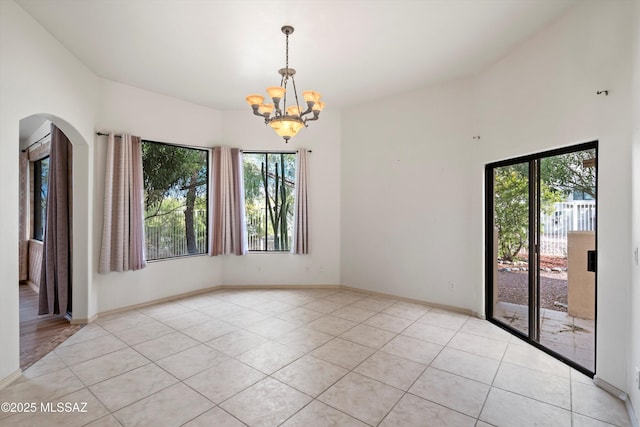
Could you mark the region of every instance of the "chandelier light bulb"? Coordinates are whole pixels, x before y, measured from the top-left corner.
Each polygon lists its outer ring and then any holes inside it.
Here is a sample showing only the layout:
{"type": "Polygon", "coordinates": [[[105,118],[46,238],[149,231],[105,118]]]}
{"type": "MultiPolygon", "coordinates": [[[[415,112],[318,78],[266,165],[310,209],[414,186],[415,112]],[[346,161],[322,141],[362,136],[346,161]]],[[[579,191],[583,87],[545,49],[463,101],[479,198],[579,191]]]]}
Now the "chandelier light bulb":
{"type": "Polygon", "coordinates": [[[265,114],[271,114],[271,113],[274,109],[274,104],[260,104],[259,108],[259,112],[264,115],[265,114]]]}
{"type": "Polygon", "coordinates": [[[319,101],[320,99],[320,93],[319,93],[315,91],[305,91],[304,90],[303,95],[305,102],[311,102],[315,103],[319,101]]]}
{"type": "Polygon", "coordinates": [[[272,99],[282,99],[286,93],[286,89],[282,87],[278,86],[273,86],[275,87],[268,87],[266,90],[269,95],[272,99]]]}
{"type": "Polygon", "coordinates": [[[255,105],[259,105],[263,103],[264,97],[260,95],[254,94],[253,94],[246,97],[247,102],[252,106],[255,105]]]}
{"type": "Polygon", "coordinates": [[[299,106],[289,106],[291,107],[287,107],[286,112],[288,115],[297,116],[299,117],[301,115],[301,111],[299,106]]]}
{"type": "Polygon", "coordinates": [[[325,105],[326,104],[322,101],[318,101],[313,105],[312,109],[314,112],[318,112],[318,113],[324,109],[325,105]]]}

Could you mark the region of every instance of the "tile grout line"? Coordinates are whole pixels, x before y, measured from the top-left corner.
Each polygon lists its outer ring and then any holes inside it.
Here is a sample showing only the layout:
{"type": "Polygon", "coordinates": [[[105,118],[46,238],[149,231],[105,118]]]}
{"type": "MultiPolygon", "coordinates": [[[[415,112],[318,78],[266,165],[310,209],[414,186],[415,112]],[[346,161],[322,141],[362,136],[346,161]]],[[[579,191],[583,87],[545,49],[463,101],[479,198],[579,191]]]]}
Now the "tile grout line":
{"type": "MultiPolygon", "coordinates": [[[[390,298],[385,298],[382,300],[392,300],[393,302],[383,308],[378,307],[372,310],[369,306],[365,308],[354,304],[366,299],[371,298],[375,299],[376,295],[363,293],[361,298],[350,300],[346,303],[343,301],[334,301],[326,297],[339,294],[340,290],[321,296],[314,296],[311,300],[300,303],[293,303],[281,301],[277,298],[267,298],[259,304],[252,304],[248,306],[237,304],[238,300],[245,304],[249,303],[249,297],[242,299],[233,299],[229,300],[222,298],[212,298],[212,306],[219,304],[230,304],[238,308],[236,310],[246,310],[266,316],[266,318],[240,326],[236,324],[227,322],[222,318],[212,316],[206,312],[199,310],[203,308],[193,308],[182,305],[179,300],[174,302],[187,310],[176,315],[163,318],[157,318],[152,315],[142,312],[137,309],[126,311],[121,315],[108,320],[116,320],[131,314],[136,313],[145,317],[170,329],[170,331],[144,340],[131,345],[119,338],[116,334],[143,326],[138,324],[125,328],[114,333],[96,322],[96,325],[106,332],[106,334],[66,346],[58,346],[53,351],[64,366],[73,376],[83,387],[78,390],[68,393],[61,398],[86,389],[109,413],[95,420],[111,416],[116,412],[153,396],[179,383],[189,388],[212,404],[214,409],[216,406],[233,418],[238,419],[235,415],[231,414],[199,392],[188,385],[184,381],[212,368],[213,366],[208,367],[184,379],[179,379],[156,362],[175,355],[200,345],[204,345],[224,355],[230,359],[227,360],[235,360],[250,368],[259,372],[264,376],[262,378],[243,388],[233,395],[220,402],[223,403],[254,386],[256,384],[269,378],[283,385],[299,392],[310,398],[309,402],[304,405],[291,414],[283,421],[280,424],[284,423],[301,412],[315,401],[328,406],[339,412],[355,419],[359,419],[352,415],[330,405],[318,399],[323,393],[330,389],[337,383],[352,373],[360,375],[385,385],[396,389],[402,392],[401,396],[397,400],[380,420],[375,424],[377,425],[384,421],[404,397],[408,395],[412,395],[466,416],[468,415],[449,407],[414,394],[409,391],[424,374],[430,368],[441,370],[432,366],[432,363],[441,355],[445,348],[453,349],[468,354],[494,360],[496,359],[478,354],[468,350],[459,349],[450,346],[453,339],[460,333],[468,333],[481,338],[489,340],[496,339],[478,333],[477,331],[469,331],[463,330],[464,326],[470,323],[474,316],[467,316],[467,319],[455,330],[447,327],[443,327],[454,332],[444,345],[436,343],[420,338],[404,335],[407,329],[416,324],[421,324],[443,328],[440,324],[421,321],[435,308],[424,304],[426,311],[421,315],[414,319],[410,319],[386,312],[391,308],[404,302],[390,298]],[[275,344],[286,345],[278,341],[279,338],[291,332],[304,328],[309,328],[315,331],[326,334],[326,332],[310,327],[309,324],[328,316],[334,317],[346,321],[353,322],[354,325],[336,335],[332,331],[330,340],[321,344],[315,345],[308,350],[306,348],[302,350],[300,355],[274,370],[273,372],[267,373],[248,364],[238,359],[244,354],[262,345],[254,346],[234,356],[230,356],[223,351],[213,347],[208,343],[214,340],[235,332],[231,331],[208,340],[202,341],[186,334],[183,331],[193,326],[201,325],[214,319],[232,325],[237,331],[241,331],[260,336],[267,340],[264,344],[271,343],[275,344]],[[350,369],[343,375],[326,387],[320,393],[315,396],[305,393],[293,386],[279,380],[273,375],[297,362],[301,359],[308,356],[317,358],[332,365],[336,365],[334,363],[317,357],[312,354],[316,350],[329,343],[336,340],[336,338],[347,341],[353,344],[366,347],[374,352],[367,356],[350,369]],[[380,352],[415,363],[416,361],[387,352],[382,349],[391,342],[401,336],[415,339],[419,341],[431,343],[442,346],[428,364],[423,364],[426,365],[409,386],[405,390],[389,384],[385,381],[374,378],[355,371],[361,366],[380,352]],[[177,381],[152,393],[111,412],[90,388],[95,385],[129,373],[134,370],[152,364],[159,368],[177,381]],[[91,385],[84,382],[74,371],[72,367],[127,349],[129,349],[146,359],[148,363],[141,366],[129,369],[91,385]],[[121,343],[125,345],[125,347],[106,352],[74,364],[70,364],[58,354],[56,350],[63,348],[89,343],[93,341],[108,336],[110,336],[121,343]],[[157,360],[153,360],[149,357],[135,349],[134,347],[164,337],[174,333],[179,333],[194,340],[197,344],[195,344],[168,354],[157,360]],[[280,318],[283,314],[299,308],[305,308],[306,310],[315,311],[314,309],[305,307],[305,306],[323,300],[339,304],[342,306],[326,313],[322,312],[316,312],[321,316],[311,321],[292,321],[280,318]],[[391,338],[378,347],[373,346],[355,341],[342,335],[359,326],[365,326],[394,334],[391,338]],[[295,325],[292,329],[273,337],[267,337],[249,329],[251,326],[272,319],[277,319],[295,325]],[[401,318],[412,322],[397,332],[379,326],[375,326],[365,323],[374,317],[384,315],[401,318]],[[199,313],[209,318],[186,328],[180,329],[174,327],[164,322],[165,321],[190,314],[191,313],[199,313]],[[334,313],[349,307],[353,307],[362,310],[372,311],[374,314],[359,321],[344,317],[334,313]],[[272,302],[277,302],[291,306],[283,311],[273,312],[267,312],[255,307],[261,307],[272,302]]],[[[513,337],[510,337],[500,359],[497,368],[489,385],[489,389],[485,397],[478,415],[475,419],[477,424],[484,421],[480,419],[488,400],[489,395],[493,389],[499,390],[533,400],[545,405],[549,405],[560,409],[567,410],[567,409],[544,401],[499,387],[495,385],[496,379],[502,367],[509,363],[505,361],[506,354],[512,344],[513,337]]],[[[574,402],[573,389],[575,373],[570,368],[569,375],[569,385],[570,409],[568,410],[571,420],[571,425],[573,425],[574,415],[574,402]]],[[[443,371],[456,376],[477,382],[477,380],[455,373],[444,370],[443,371]]],[[[212,407],[199,414],[184,423],[199,417],[206,412],[212,409],[212,407]]],[[[232,296],[237,293],[235,291],[224,293],[232,296]]],[[[563,378],[552,373],[548,373],[551,377],[563,378]]],[[[56,369],[50,373],[59,371],[61,369],[56,369]]],[[[513,365],[522,368],[528,368],[518,365],[513,365]]],[[[264,292],[259,295],[263,299],[264,292]]],[[[585,416],[591,419],[597,420],[596,418],[585,416]]],[[[48,374],[48,373],[39,375],[33,378],[48,374]]]]}
{"type": "MultiPolygon", "coordinates": [[[[458,332],[461,332],[463,326],[468,322],[471,317],[469,317],[460,327],[456,332],[449,340],[447,344],[443,345],[438,353],[432,360],[424,370],[422,374],[413,382],[411,387],[407,391],[407,393],[428,401],[443,407],[457,412],[466,416],[470,416],[458,410],[439,403],[414,394],[409,391],[410,389],[429,368],[439,370],[463,378],[481,383],[482,382],[465,377],[461,375],[440,369],[432,366],[433,361],[443,352],[445,348],[448,348],[448,345],[458,332]]],[[[475,419],[477,425],[482,408],[480,412],[475,419]]]]}
{"type": "MultiPolygon", "coordinates": [[[[351,342],[355,344],[370,348],[375,351],[352,368],[339,378],[335,380],[332,384],[327,387],[322,391],[315,397],[312,396],[312,400],[289,417],[288,416],[287,420],[293,417],[300,412],[307,406],[311,404],[313,401],[317,401],[334,409],[350,417],[358,420],[364,423],[364,424],[371,425],[363,420],[358,418],[352,414],[348,414],[333,406],[318,399],[318,397],[328,390],[334,385],[351,373],[355,373],[366,377],[379,382],[379,380],[375,379],[359,373],[354,371],[356,368],[364,363],[372,357],[379,351],[382,349],[376,349],[348,339],[349,338],[342,338],[342,335],[360,325],[365,325],[364,322],[377,315],[382,313],[382,311],[375,311],[375,314],[359,322],[356,322],[350,319],[345,319],[335,315],[332,317],[337,317],[341,319],[351,321],[357,324],[338,335],[333,337],[330,341],[315,348],[306,353],[305,356],[308,355],[314,357],[311,353],[322,346],[331,342],[338,338],[351,342]]],[[[324,315],[326,316],[336,312],[360,300],[356,300],[324,315]]],[[[396,335],[391,339],[388,342],[392,340],[401,333],[392,332],[396,335]]],[[[333,363],[322,359],[319,359],[327,363],[334,365],[333,363]]],[[[291,364],[281,367],[277,372],[285,368],[291,364]]],[[[402,397],[393,405],[392,409],[400,401],[402,397]]],[[[380,422],[387,416],[388,412],[381,418],[380,422]]],[[[384,310],[392,306],[397,303],[392,303],[391,305],[382,310],[384,310]]],[[[392,385],[380,382],[383,384],[393,387],[392,385]]],[[[344,369],[344,367],[337,365],[335,365],[340,367],[344,369]]],[[[324,333],[326,332],[320,331],[324,333]]],[[[285,420],[283,423],[287,421],[285,420]]],[[[376,425],[380,423],[378,422],[376,425]]]]}
{"type": "Polygon", "coordinates": [[[498,367],[489,386],[490,387],[484,400],[482,406],[478,415],[476,424],[481,421],[484,422],[486,421],[480,419],[484,410],[490,394],[493,388],[493,384],[504,361],[504,358],[513,338],[514,337],[510,337],[507,346],[504,351],[499,363],[498,367]]]}
{"type": "Polygon", "coordinates": [[[573,401],[573,376],[574,374],[572,369],[570,369],[569,374],[569,390],[570,400],[571,420],[571,426],[573,427],[574,425],[574,415],[573,406],[574,408],[573,401]]]}

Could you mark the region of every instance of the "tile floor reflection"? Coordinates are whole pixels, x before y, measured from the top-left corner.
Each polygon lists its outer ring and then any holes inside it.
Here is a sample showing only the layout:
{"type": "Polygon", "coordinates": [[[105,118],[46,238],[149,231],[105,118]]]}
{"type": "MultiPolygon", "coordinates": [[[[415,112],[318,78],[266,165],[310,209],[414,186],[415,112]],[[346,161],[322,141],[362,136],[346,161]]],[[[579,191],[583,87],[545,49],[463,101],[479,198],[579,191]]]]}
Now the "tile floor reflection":
{"type": "MultiPolygon", "coordinates": [[[[595,321],[572,316],[565,312],[542,309],[541,316],[540,343],[550,349],[575,362],[593,372],[595,368],[595,321]]],[[[521,331],[527,330],[526,323],[528,319],[526,306],[502,302],[498,302],[495,307],[495,318],[509,326],[521,331]]]]}

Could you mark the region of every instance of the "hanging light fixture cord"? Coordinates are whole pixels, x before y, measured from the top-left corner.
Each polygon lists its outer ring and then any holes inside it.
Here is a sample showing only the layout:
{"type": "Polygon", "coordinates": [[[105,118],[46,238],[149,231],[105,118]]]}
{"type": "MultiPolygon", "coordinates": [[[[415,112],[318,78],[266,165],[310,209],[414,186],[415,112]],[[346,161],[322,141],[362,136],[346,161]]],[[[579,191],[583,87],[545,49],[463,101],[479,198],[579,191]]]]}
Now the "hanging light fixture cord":
{"type": "MultiPolygon", "coordinates": [[[[281,85],[286,89],[288,81],[289,75],[289,38],[290,30],[285,30],[286,41],[285,68],[286,72],[282,76],[281,85]]],[[[283,110],[286,111],[286,105],[287,101],[286,90],[284,96],[283,110]]],[[[294,90],[295,88],[295,81],[294,83],[294,90]]]]}
{"type": "MultiPolygon", "coordinates": [[[[289,36],[292,30],[287,30],[285,34],[286,34],[286,52],[285,65],[288,72],[289,69],[289,36]]],[[[298,100],[297,90],[295,82],[295,78],[293,74],[291,74],[291,78],[293,86],[294,91],[294,95],[297,107],[299,112],[301,111],[298,100]]],[[[289,74],[287,71],[287,76],[285,79],[285,89],[286,87],[286,83],[288,80],[289,74]]],[[[286,109],[286,93],[285,91],[284,106],[286,109]]],[[[306,120],[305,122],[305,127],[307,127],[306,120]]]]}

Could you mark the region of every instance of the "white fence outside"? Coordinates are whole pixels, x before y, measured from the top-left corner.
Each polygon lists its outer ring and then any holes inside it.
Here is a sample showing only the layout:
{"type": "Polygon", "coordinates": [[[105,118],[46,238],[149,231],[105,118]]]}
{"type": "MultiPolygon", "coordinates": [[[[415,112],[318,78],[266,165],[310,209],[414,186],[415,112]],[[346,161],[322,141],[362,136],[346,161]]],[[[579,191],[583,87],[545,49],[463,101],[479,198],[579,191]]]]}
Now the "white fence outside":
{"type": "Polygon", "coordinates": [[[247,222],[248,251],[255,251],[264,250],[265,243],[264,242],[264,233],[258,230],[262,230],[265,225],[265,218],[264,211],[259,211],[259,213],[255,213],[248,215],[247,222]]]}
{"type": "MultiPolygon", "coordinates": [[[[146,256],[148,260],[160,259],[180,256],[189,255],[185,230],[186,230],[184,211],[175,211],[145,220],[145,234],[146,256]]],[[[204,210],[196,210],[194,213],[194,229],[198,253],[205,253],[207,249],[207,212],[204,210]]]]}
{"type": "Polygon", "coordinates": [[[542,255],[563,256],[567,256],[567,231],[592,231],[595,229],[596,217],[596,207],[595,200],[583,200],[581,201],[575,201],[555,203],[554,212],[548,215],[542,214],[540,219],[542,228],[541,227],[540,252],[542,255]]]}
{"type": "MultiPolygon", "coordinates": [[[[145,223],[145,232],[146,254],[148,260],[152,260],[189,255],[187,244],[185,229],[184,211],[177,211],[147,219],[145,223]]],[[[266,227],[264,210],[248,216],[247,223],[248,251],[265,251],[265,244],[264,227],[266,227]]],[[[198,253],[205,253],[207,249],[207,211],[197,209],[194,213],[194,229],[198,253]]],[[[292,225],[290,223],[284,251],[291,248],[293,232],[292,225]]],[[[266,242],[266,250],[271,251],[275,250],[274,235],[269,235],[266,242]]]]}
{"type": "MultiPolygon", "coordinates": [[[[265,251],[265,240],[264,231],[265,227],[269,228],[266,223],[266,213],[261,210],[250,214],[247,212],[247,226],[248,248],[249,251],[265,251]]],[[[282,250],[287,251],[291,248],[293,232],[291,221],[288,221],[288,231],[286,244],[282,250]]],[[[272,234],[268,236],[266,243],[266,251],[275,251],[275,244],[274,237],[272,234]]]]}

